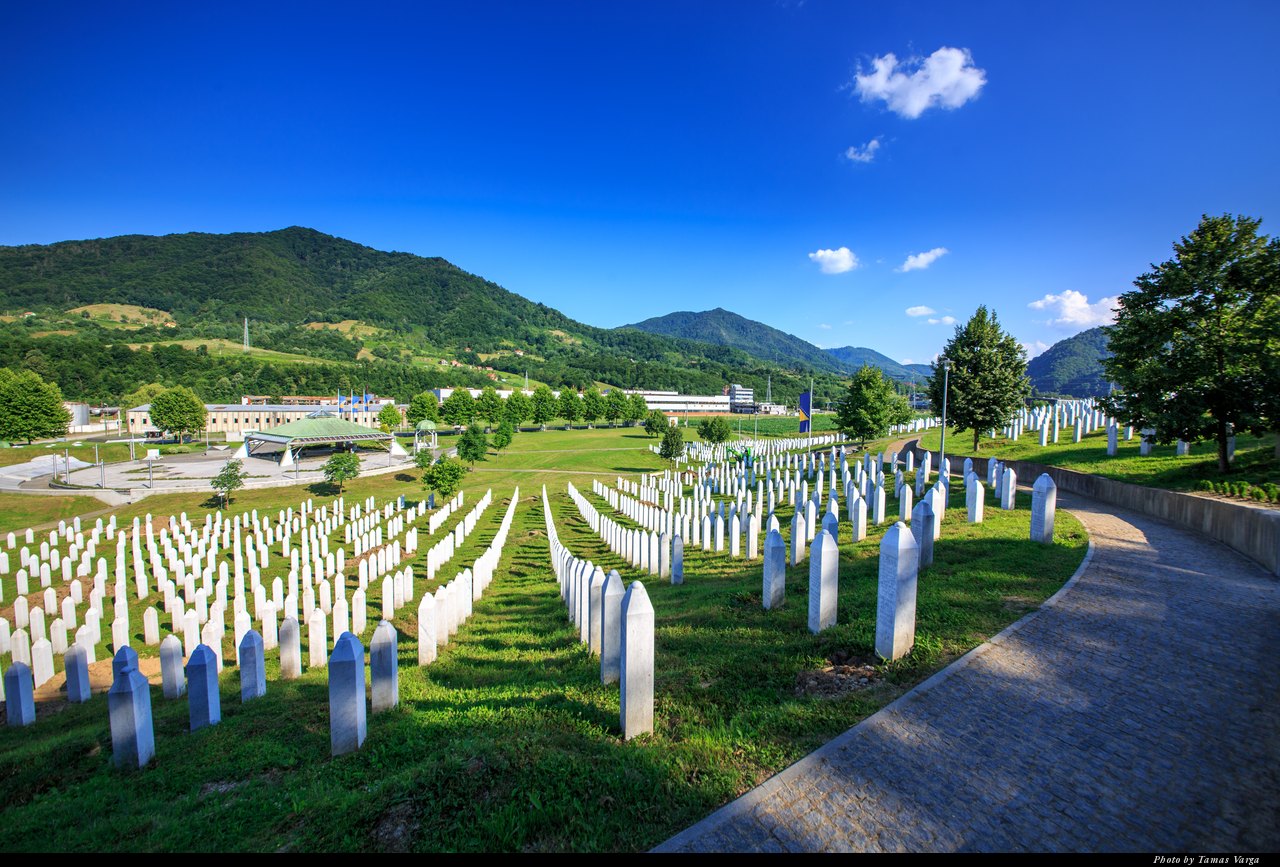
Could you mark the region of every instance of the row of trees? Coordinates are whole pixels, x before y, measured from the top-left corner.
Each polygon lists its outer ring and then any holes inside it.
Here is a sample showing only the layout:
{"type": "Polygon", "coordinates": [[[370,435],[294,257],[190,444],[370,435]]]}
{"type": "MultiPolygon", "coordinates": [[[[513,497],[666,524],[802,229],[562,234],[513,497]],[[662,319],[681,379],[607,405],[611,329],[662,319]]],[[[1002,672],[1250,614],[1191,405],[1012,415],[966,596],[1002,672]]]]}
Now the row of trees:
{"type": "Polygon", "coordinates": [[[441,403],[432,392],[422,392],[411,399],[406,418],[412,426],[425,419],[461,427],[477,420],[496,425],[505,421],[517,426],[529,421],[542,426],[557,418],[572,424],[584,420],[590,424],[603,420],[610,422],[643,420],[649,412],[643,396],[637,394],[629,396],[614,388],[605,396],[593,385],[580,396],[570,389],[563,389],[558,398],[547,385],[541,385],[528,397],[519,389],[503,400],[493,387],[486,387],[477,398],[472,398],[467,389],[457,388],[441,403]]]}

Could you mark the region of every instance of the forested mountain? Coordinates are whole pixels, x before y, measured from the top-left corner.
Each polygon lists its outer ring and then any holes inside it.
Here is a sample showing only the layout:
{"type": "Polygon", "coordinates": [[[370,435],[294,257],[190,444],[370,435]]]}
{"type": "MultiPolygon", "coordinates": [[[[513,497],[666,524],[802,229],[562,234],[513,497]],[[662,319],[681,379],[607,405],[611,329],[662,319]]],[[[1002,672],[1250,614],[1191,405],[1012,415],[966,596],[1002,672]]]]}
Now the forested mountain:
{"type": "Polygon", "coordinates": [[[1045,352],[1028,363],[1028,374],[1036,391],[1041,394],[1064,395],[1081,398],[1105,396],[1109,390],[1109,384],[1101,364],[1102,359],[1109,357],[1105,328],[1097,326],[1056,343],[1045,352]]]}
{"type": "Polygon", "coordinates": [[[816,346],[792,335],[724,309],[716,308],[708,311],[699,312],[679,311],[622,327],[675,338],[681,338],[740,349],[766,361],[770,361],[786,367],[809,367],[819,371],[846,372],[845,367],[816,346]]]}
{"type": "MultiPolygon", "coordinates": [[[[270,232],[120,237],[0,249],[0,363],[14,367],[34,351],[32,364],[62,382],[67,397],[108,402],[152,373],[167,381],[191,378],[208,400],[233,399],[242,381],[245,391],[325,393],[335,381],[383,381],[380,392],[405,399],[424,384],[457,385],[493,380],[491,369],[560,386],[583,387],[597,381],[616,386],[718,393],[729,381],[762,388],[772,376],[774,394],[793,403],[813,368],[789,358],[764,359],[737,348],[651,334],[639,330],[594,328],[464,271],[440,258],[384,252],[303,227],[270,232]],[[228,358],[212,349],[241,339],[243,319],[250,319],[254,347],[338,363],[333,365],[289,364],[290,359],[228,358]],[[152,311],[146,320],[106,321],[81,307],[130,305],[152,311]]],[[[838,392],[834,365],[816,382],[819,392],[838,392]]]]}
{"type": "MultiPolygon", "coordinates": [[[[869,365],[880,368],[890,378],[907,381],[911,380],[913,376],[913,371],[882,354],[868,348],[861,347],[845,346],[825,351],[849,370],[855,370],[865,365],[869,365]]],[[[922,378],[917,374],[916,379],[922,378]]]]}

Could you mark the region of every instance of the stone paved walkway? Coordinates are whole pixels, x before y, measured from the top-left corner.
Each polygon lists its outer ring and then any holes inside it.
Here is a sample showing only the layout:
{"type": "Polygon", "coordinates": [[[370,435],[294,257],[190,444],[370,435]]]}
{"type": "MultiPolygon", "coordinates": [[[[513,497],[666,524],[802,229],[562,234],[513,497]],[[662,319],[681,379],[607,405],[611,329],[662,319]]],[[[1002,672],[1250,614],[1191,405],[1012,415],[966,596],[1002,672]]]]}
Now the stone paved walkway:
{"type": "Polygon", "coordinates": [[[1149,518],[1060,493],[1059,504],[1078,516],[1090,531],[1095,550],[1084,570],[1055,600],[899,700],[751,792],[658,847],[667,851],[1231,851],[1280,852],[1280,581],[1219,543],[1149,518]]]}

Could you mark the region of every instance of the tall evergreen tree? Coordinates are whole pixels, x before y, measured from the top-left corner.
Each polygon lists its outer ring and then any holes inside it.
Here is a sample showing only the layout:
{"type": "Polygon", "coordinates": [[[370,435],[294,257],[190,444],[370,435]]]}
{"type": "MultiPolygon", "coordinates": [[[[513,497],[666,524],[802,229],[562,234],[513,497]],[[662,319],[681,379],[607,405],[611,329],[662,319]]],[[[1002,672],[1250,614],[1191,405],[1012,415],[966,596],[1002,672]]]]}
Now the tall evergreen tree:
{"type": "Polygon", "coordinates": [[[1004,426],[1023,405],[1024,398],[1030,393],[1030,384],[1026,372],[1026,354],[1020,343],[1011,335],[1001,329],[997,317],[983,305],[964,325],[956,325],[954,335],[944,348],[942,356],[951,361],[950,375],[945,375],[940,360],[935,362],[927,391],[936,413],[942,414],[944,382],[950,386],[947,396],[947,422],[958,430],[973,429],[973,450],[977,452],[980,432],[1004,426]]]}

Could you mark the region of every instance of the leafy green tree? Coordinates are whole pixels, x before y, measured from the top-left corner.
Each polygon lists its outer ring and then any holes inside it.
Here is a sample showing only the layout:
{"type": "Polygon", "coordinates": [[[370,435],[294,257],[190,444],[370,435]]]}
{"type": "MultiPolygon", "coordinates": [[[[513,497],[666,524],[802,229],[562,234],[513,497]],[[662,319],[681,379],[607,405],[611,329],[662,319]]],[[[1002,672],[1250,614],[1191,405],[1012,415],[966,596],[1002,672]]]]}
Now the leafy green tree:
{"type": "Polygon", "coordinates": [[[679,427],[669,425],[663,433],[659,450],[659,454],[662,458],[674,462],[683,452],[683,436],[679,427]]]}
{"type": "Polygon", "coordinates": [[[442,402],[440,414],[445,423],[456,426],[469,424],[475,415],[475,402],[466,388],[457,388],[442,402]]]}
{"type": "Polygon", "coordinates": [[[644,397],[640,394],[634,394],[629,396],[629,402],[628,419],[633,422],[638,422],[646,418],[650,412],[644,397]]]}
{"type": "Polygon", "coordinates": [[[504,407],[504,418],[509,420],[516,428],[532,417],[533,408],[529,397],[521,390],[517,389],[506,399],[504,407]]]}
{"type": "Polygon", "coordinates": [[[571,425],[582,418],[583,408],[581,400],[573,389],[566,387],[561,392],[558,404],[559,416],[566,421],[566,427],[571,425]]]}
{"type": "MultiPolygon", "coordinates": [[[[151,403],[156,396],[164,392],[166,388],[163,384],[153,382],[144,385],[120,398],[120,409],[126,412],[130,409],[151,403]]],[[[226,391],[229,392],[233,390],[229,379],[226,384],[226,391]]]]}
{"type": "Polygon", "coordinates": [[[61,392],[56,383],[46,382],[35,372],[29,370],[13,371],[7,368],[0,368],[0,440],[26,440],[29,444],[33,439],[66,435],[71,415],[64,406],[61,392]]]}
{"type": "Polygon", "coordinates": [[[593,385],[584,392],[582,399],[583,417],[590,426],[605,415],[605,400],[597,388],[593,385]]]}
{"type": "Polygon", "coordinates": [[[496,424],[501,420],[504,410],[504,405],[502,400],[497,394],[493,387],[485,387],[476,402],[476,417],[492,425],[496,424]]]}
{"type": "Polygon", "coordinates": [[[1275,412],[1280,379],[1275,358],[1280,339],[1280,243],[1258,234],[1260,220],[1238,216],[1204,217],[1196,229],[1174,245],[1175,256],[1134,280],[1135,290],[1123,294],[1107,342],[1113,355],[1103,365],[1119,391],[1101,402],[1112,414],[1137,427],[1153,427],[1158,442],[1216,440],[1219,472],[1229,471],[1228,442],[1232,429],[1262,433],[1280,426],[1275,412]]]}
{"type": "Polygon", "coordinates": [[[380,427],[384,432],[389,433],[399,428],[402,423],[402,418],[398,409],[393,403],[387,403],[380,411],[377,418],[380,427]]]}
{"type": "MultiPolygon", "coordinates": [[[[902,424],[910,420],[912,413],[907,402],[896,390],[892,382],[885,377],[880,369],[865,364],[855,374],[844,397],[838,402],[836,419],[838,428],[847,435],[865,445],[865,441],[887,435],[893,425],[902,424]]],[[[948,408],[950,419],[950,404],[948,408]]]]}
{"type": "Polygon", "coordinates": [[[360,473],[360,459],[355,453],[347,451],[333,453],[322,467],[322,473],[326,483],[339,485],[339,494],[341,494],[346,481],[352,480],[358,477],[360,473]]]}
{"type": "Polygon", "coordinates": [[[457,454],[459,458],[473,465],[477,462],[487,460],[489,443],[482,427],[477,424],[471,424],[459,438],[457,446],[457,454]]]}
{"type": "Polygon", "coordinates": [[[499,454],[510,445],[514,438],[515,433],[515,429],[510,421],[503,420],[495,432],[492,440],[492,444],[495,450],[499,454]]]}
{"type": "Polygon", "coordinates": [[[426,420],[439,422],[439,402],[433,392],[425,391],[413,396],[406,414],[406,419],[410,425],[416,426],[418,422],[426,420]]]}
{"type": "Polygon", "coordinates": [[[709,416],[700,421],[697,427],[698,435],[703,441],[714,444],[721,444],[728,441],[732,433],[729,423],[723,416],[709,416]]]}
{"type": "Polygon", "coordinates": [[[954,334],[941,355],[952,362],[949,375],[945,375],[940,359],[935,364],[926,390],[938,415],[942,413],[944,384],[948,385],[947,408],[947,423],[959,430],[973,429],[973,450],[977,452],[980,433],[1006,424],[1023,404],[1024,398],[1031,392],[1026,370],[1025,350],[1015,338],[1001,329],[996,316],[983,305],[979,308],[967,323],[956,326],[954,334]]]}
{"type": "Polygon", "coordinates": [[[438,494],[442,499],[447,500],[456,494],[468,469],[455,459],[444,457],[432,463],[428,463],[424,470],[422,480],[425,488],[438,494]]]}
{"type": "Polygon", "coordinates": [[[619,388],[612,388],[605,399],[605,407],[604,416],[610,423],[611,427],[615,426],[618,421],[628,417],[630,406],[627,396],[619,388]]]}
{"type": "Polygon", "coordinates": [[[224,508],[231,503],[231,496],[233,492],[244,487],[249,474],[243,467],[243,462],[238,459],[229,459],[217,475],[211,479],[211,487],[221,498],[224,508]]]}
{"type": "Polygon", "coordinates": [[[176,434],[180,439],[185,435],[202,430],[206,427],[207,412],[204,404],[192,389],[183,386],[175,386],[159,394],[151,401],[149,414],[153,425],[159,429],[176,434]]]}
{"type": "Polygon", "coordinates": [[[541,385],[534,390],[531,400],[532,410],[532,420],[539,425],[545,425],[555,417],[558,409],[556,398],[549,386],[541,385]]]}
{"type": "Polygon", "coordinates": [[[648,436],[655,437],[660,436],[670,425],[666,416],[660,411],[654,410],[645,417],[644,428],[648,436]]]}

